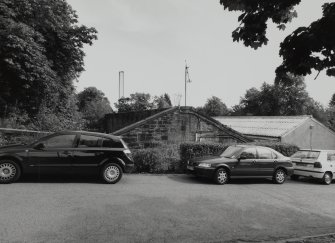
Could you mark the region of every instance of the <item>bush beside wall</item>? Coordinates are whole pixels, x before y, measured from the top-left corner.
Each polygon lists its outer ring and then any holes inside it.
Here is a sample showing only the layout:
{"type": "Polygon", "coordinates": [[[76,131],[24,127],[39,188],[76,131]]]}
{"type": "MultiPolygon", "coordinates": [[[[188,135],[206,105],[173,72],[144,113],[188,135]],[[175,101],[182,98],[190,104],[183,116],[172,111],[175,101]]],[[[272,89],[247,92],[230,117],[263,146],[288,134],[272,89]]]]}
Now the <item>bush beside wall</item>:
{"type": "Polygon", "coordinates": [[[151,148],[132,150],[135,163],[135,168],[134,172],[137,173],[178,173],[182,172],[180,166],[180,160],[178,148],[178,145],[162,145],[162,146],[151,148]]]}

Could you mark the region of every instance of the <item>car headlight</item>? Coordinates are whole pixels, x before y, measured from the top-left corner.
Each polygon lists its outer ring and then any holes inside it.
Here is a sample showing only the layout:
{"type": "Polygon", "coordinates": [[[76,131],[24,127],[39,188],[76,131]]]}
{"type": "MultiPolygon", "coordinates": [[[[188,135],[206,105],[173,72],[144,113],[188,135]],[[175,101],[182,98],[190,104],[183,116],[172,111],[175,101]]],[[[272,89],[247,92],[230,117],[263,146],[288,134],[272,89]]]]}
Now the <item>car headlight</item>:
{"type": "Polygon", "coordinates": [[[211,164],[207,163],[201,163],[197,166],[207,168],[211,167],[211,164]]]}

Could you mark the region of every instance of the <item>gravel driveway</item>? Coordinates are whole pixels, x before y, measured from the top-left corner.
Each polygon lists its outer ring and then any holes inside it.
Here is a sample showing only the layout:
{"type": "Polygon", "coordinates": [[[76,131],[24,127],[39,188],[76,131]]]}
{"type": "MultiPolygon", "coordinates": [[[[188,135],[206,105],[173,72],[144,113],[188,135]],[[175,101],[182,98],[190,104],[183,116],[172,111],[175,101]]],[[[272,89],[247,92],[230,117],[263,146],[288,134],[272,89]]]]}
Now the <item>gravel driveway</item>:
{"type": "Polygon", "coordinates": [[[0,185],[0,216],[0,242],[161,242],[207,242],[272,241],[303,236],[331,233],[335,231],[335,184],[328,186],[321,185],[317,182],[308,180],[300,181],[288,181],[282,185],[275,185],[269,180],[234,180],[229,184],[222,186],[216,185],[207,180],[200,180],[188,175],[127,175],[116,185],[101,184],[93,179],[73,178],[64,178],[40,179],[30,178],[8,185],[0,185]]]}

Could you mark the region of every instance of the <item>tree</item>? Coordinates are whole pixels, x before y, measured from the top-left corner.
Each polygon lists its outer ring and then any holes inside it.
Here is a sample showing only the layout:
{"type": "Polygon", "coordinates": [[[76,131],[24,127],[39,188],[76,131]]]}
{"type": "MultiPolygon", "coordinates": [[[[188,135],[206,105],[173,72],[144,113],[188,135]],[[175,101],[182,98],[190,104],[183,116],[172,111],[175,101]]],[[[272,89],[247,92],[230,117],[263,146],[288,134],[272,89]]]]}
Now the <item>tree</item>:
{"type": "Polygon", "coordinates": [[[88,87],[78,94],[78,104],[79,110],[82,114],[83,117],[86,121],[86,126],[91,129],[99,129],[101,125],[101,120],[106,114],[114,112],[111,107],[108,99],[103,92],[99,90],[95,87],[88,87]]]}
{"type": "Polygon", "coordinates": [[[207,100],[203,108],[201,109],[198,108],[198,111],[208,116],[221,116],[228,115],[230,112],[227,107],[221,100],[220,98],[213,96],[211,98],[207,99],[207,100]]]}
{"type": "Polygon", "coordinates": [[[332,96],[331,101],[330,99],[329,106],[331,107],[335,107],[335,92],[332,96]]]}
{"type": "MultiPolygon", "coordinates": [[[[280,46],[280,54],[283,58],[283,62],[276,70],[277,75],[289,72],[296,75],[304,75],[311,74],[313,69],[319,72],[325,69],[328,76],[335,76],[335,57],[334,53],[335,43],[335,36],[333,33],[333,27],[335,24],[335,3],[326,3],[322,6],[323,10],[323,17],[315,21],[309,27],[300,27],[291,34],[287,36],[280,46]]],[[[268,39],[266,35],[267,25],[267,21],[271,20],[280,29],[285,29],[286,25],[294,18],[298,16],[294,8],[302,1],[300,0],[240,0],[220,0],[220,4],[230,11],[241,11],[242,13],[238,18],[240,25],[232,32],[233,41],[243,41],[244,45],[256,49],[268,43],[268,39]]]]}
{"type": "Polygon", "coordinates": [[[154,100],[153,104],[154,102],[154,107],[158,109],[162,109],[172,107],[172,105],[170,97],[166,92],[164,95],[159,96],[155,96],[154,100]]]}
{"type": "Polygon", "coordinates": [[[138,111],[149,110],[153,108],[154,108],[154,104],[150,101],[152,99],[151,98],[150,94],[146,93],[133,93],[135,94],[130,94],[130,97],[124,97],[118,100],[118,103],[115,103],[115,106],[118,110],[118,112],[123,112],[138,111]]]}
{"type": "Polygon", "coordinates": [[[274,85],[263,83],[260,89],[252,88],[247,91],[244,97],[242,97],[239,106],[235,107],[233,115],[237,113],[247,115],[261,115],[265,116],[276,115],[296,115],[313,114],[307,112],[315,111],[315,112],[320,110],[315,107],[320,105],[310,98],[306,90],[306,86],[303,77],[297,76],[291,75],[285,75],[285,80],[277,80],[274,85]]]}
{"type": "MultiPolygon", "coordinates": [[[[72,102],[74,91],[73,80],[77,78],[84,69],[83,59],[85,55],[82,49],[84,44],[92,44],[93,40],[97,38],[95,29],[78,24],[78,17],[73,9],[63,0],[1,0],[0,6],[0,95],[2,100],[0,110],[5,110],[4,108],[26,112],[31,119],[36,119],[36,115],[41,115],[41,109],[56,114],[61,111],[63,107],[72,102]]],[[[2,118],[7,114],[1,113],[2,118]]],[[[68,115],[74,114],[70,110],[68,115]]]]}

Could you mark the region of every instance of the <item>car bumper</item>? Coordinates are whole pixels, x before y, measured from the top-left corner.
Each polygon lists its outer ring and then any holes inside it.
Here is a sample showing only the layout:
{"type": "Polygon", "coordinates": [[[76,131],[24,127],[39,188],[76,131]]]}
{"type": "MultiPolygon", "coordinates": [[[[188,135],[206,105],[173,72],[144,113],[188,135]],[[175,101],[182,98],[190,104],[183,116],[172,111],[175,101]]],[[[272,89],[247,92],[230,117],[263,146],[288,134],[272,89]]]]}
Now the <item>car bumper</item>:
{"type": "Polygon", "coordinates": [[[287,175],[290,176],[294,174],[294,169],[292,168],[286,168],[287,171],[287,175]]]}
{"type": "Polygon", "coordinates": [[[305,169],[297,168],[295,168],[294,171],[294,175],[302,176],[307,177],[311,177],[320,179],[323,178],[324,174],[324,172],[322,171],[317,171],[305,169]]]}
{"type": "Polygon", "coordinates": [[[124,172],[129,173],[133,172],[134,168],[134,164],[126,164],[124,167],[124,172]]]}
{"type": "Polygon", "coordinates": [[[212,178],[214,176],[215,168],[207,168],[195,166],[187,166],[187,169],[188,173],[193,174],[197,176],[202,177],[212,178]]]}

